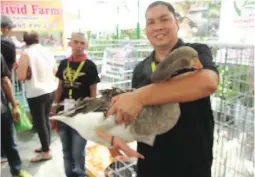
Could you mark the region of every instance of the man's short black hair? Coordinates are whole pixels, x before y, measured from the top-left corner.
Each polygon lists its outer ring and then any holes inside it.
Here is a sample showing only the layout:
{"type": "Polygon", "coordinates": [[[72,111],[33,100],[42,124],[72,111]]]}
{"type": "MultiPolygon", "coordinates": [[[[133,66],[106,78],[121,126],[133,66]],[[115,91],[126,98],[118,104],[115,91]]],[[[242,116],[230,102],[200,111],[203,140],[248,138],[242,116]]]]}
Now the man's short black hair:
{"type": "Polygon", "coordinates": [[[166,6],[168,8],[169,12],[174,13],[172,14],[176,17],[175,9],[174,8],[170,3],[163,1],[156,1],[152,3],[148,6],[148,7],[146,11],[146,12],[145,16],[147,14],[148,10],[156,6],[161,5],[166,6]]]}
{"type": "Polygon", "coordinates": [[[1,14],[1,28],[7,28],[11,29],[15,27],[14,23],[13,22],[8,16],[1,14]]]}

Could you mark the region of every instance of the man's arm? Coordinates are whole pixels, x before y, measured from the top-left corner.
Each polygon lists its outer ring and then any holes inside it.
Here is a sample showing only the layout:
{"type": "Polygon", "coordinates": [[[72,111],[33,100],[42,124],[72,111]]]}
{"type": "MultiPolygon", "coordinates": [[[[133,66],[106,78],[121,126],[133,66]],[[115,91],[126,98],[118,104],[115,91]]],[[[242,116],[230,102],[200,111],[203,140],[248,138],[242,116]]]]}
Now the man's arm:
{"type": "Polygon", "coordinates": [[[97,88],[97,84],[94,84],[90,86],[90,97],[91,97],[95,98],[96,96],[97,88]]]}
{"type": "Polygon", "coordinates": [[[175,102],[185,102],[194,101],[204,97],[208,96],[212,93],[217,89],[218,81],[218,76],[216,71],[206,70],[199,71],[191,73],[186,73],[174,78],[169,81],[163,83],[157,83],[142,87],[130,93],[125,93],[117,96],[112,99],[113,104],[108,111],[107,116],[111,115],[116,114],[115,118],[117,123],[132,123],[137,117],[144,106],[147,106],[161,104],[175,102]]]}
{"type": "Polygon", "coordinates": [[[54,99],[54,103],[60,103],[61,96],[63,91],[63,81],[59,79],[59,82],[57,90],[55,92],[54,99]]]}
{"type": "Polygon", "coordinates": [[[150,105],[166,103],[171,102],[186,102],[193,101],[209,96],[217,90],[219,79],[217,70],[213,62],[212,54],[210,49],[207,45],[195,43],[191,45],[198,53],[200,61],[204,69],[195,72],[182,74],[177,77],[170,79],[169,81],[155,84],[152,84],[138,90],[137,89],[137,94],[139,98],[144,105],[150,105]]]}
{"type": "Polygon", "coordinates": [[[22,81],[25,80],[26,80],[27,76],[27,72],[29,63],[29,56],[27,54],[23,53],[19,61],[17,71],[17,75],[18,79],[22,81]]]}
{"type": "Polygon", "coordinates": [[[58,67],[55,75],[58,79],[58,87],[56,91],[55,90],[54,99],[54,103],[60,103],[61,96],[63,92],[63,87],[64,77],[63,79],[64,64],[62,64],[66,61],[64,60],[62,61],[61,61],[58,67]]]}
{"type": "Polygon", "coordinates": [[[197,100],[210,95],[217,90],[218,82],[218,74],[213,71],[204,69],[204,70],[196,72],[180,77],[174,78],[166,82],[152,84],[141,88],[135,91],[138,98],[144,106],[150,105],[161,104],[172,102],[187,102],[197,100]]]}
{"type": "Polygon", "coordinates": [[[10,79],[6,76],[2,79],[2,83],[4,91],[8,99],[11,103],[13,108],[16,108],[17,106],[17,101],[15,99],[13,91],[12,86],[10,79]]]}
{"type": "MultiPolygon", "coordinates": [[[[64,62],[66,61],[64,60],[62,61],[61,61],[56,72],[56,75],[55,75],[58,79],[58,86],[54,94],[54,103],[52,109],[52,111],[51,109],[53,115],[56,115],[59,107],[60,107],[59,102],[60,104],[61,97],[63,93],[63,88],[64,90],[63,86],[64,82],[63,73],[64,68],[63,63],[64,62]]],[[[56,125],[56,121],[51,122],[53,123],[53,128],[54,126],[57,130],[58,129],[56,125]]]]}
{"type": "Polygon", "coordinates": [[[100,81],[100,78],[99,78],[97,69],[95,63],[91,62],[93,63],[91,65],[88,73],[89,77],[89,81],[88,81],[90,85],[90,97],[96,97],[97,91],[97,83],[101,82],[100,81]]]}
{"type": "Polygon", "coordinates": [[[18,103],[15,99],[13,91],[11,82],[9,78],[10,78],[10,73],[11,75],[9,68],[8,68],[6,63],[2,54],[1,55],[1,80],[3,89],[5,94],[10,102],[11,102],[13,110],[12,108],[12,111],[14,120],[19,120],[20,116],[20,114],[18,110],[18,103]]]}
{"type": "Polygon", "coordinates": [[[116,122],[119,123],[125,122],[128,123],[134,121],[137,117],[144,106],[151,105],[161,104],[175,102],[185,102],[194,101],[208,96],[217,90],[218,82],[218,72],[212,60],[212,56],[209,48],[205,45],[199,45],[199,44],[193,47],[198,51],[200,61],[203,66],[202,70],[190,73],[186,73],[173,78],[168,81],[160,83],[154,83],[140,88],[131,93],[125,93],[117,96],[112,99],[113,104],[109,110],[107,116],[111,115],[116,114],[116,122]]]}

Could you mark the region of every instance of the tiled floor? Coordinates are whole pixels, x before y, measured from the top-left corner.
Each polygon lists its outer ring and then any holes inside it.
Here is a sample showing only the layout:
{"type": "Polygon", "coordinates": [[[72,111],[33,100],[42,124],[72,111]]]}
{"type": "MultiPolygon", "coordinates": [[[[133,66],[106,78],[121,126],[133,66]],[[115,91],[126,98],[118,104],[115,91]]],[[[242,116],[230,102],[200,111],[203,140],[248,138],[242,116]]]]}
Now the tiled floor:
{"type": "MultiPolygon", "coordinates": [[[[60,141],[57,134],[53,131],[52,140],[52,145],[51,147],[53,155],[53,159],[48,161],[38,163],[34,164],[35,163],[30,163],[30,159],[37,154],[33,152],[35,148],[39,145],[39,141],[38,137],[36,133],[30,132],[19,133],[17,136],[17,143],[19,148],[19,152],[22,159],[23,164],[22,167],[33,175],[33,177],[65,177],[63,169],[63,165],[62,148],[60,141]]],[[[1,164],[1,177],[11,177],[11,175],[9,171],[9,168],[8,163],[5,163],[1,164]]]]}

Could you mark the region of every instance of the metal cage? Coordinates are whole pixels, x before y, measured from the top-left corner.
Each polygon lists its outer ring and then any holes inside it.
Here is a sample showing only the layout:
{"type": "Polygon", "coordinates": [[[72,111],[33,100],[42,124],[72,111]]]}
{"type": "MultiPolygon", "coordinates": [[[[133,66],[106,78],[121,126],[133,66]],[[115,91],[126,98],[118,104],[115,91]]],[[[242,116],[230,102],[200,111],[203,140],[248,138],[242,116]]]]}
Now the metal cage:
{"type": "Polygon", "coordinates": [[[254,176],[254,51],[254,46],[250,45],[213,44],[208,44],[211,48],[213,53],[214,59],[218,69],[220,77],[219,87],[216,93],[212,95],[211,99],[215,122],[214,143],[214,159],[212,168],[214,177],[249,177],[254,176]]]}

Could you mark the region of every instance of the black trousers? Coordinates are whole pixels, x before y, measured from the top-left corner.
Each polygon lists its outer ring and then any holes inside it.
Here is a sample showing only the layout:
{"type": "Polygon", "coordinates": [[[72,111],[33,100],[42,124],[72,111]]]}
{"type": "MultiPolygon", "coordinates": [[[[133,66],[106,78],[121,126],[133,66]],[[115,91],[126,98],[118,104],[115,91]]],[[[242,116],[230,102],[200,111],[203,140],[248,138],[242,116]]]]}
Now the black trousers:
{"type": "Polygon", "coordinates": [[[54,96],[54,92],[51,93],[32,98],[28,98],[27,100],[29,105],[31,115],[32,115],[34,125],[36,129],[41,143],[43,153],[44,152],[48,152],[51,141],[51,129],[50,122],[49,118],[54,96]]]}
{"type": "Polygon", "coordinates": [[[1,113],[1,148],[4,152],[7,158],[10,168],[12,175],[16,175],[20,172],[21,168],[21,160],[18,151],[17,146],[15,142],[15,134],[16,132],[14,126],[13,118],[11,113],[9,109],[8,110],[8,111],[4,113],[1,113]]]}

